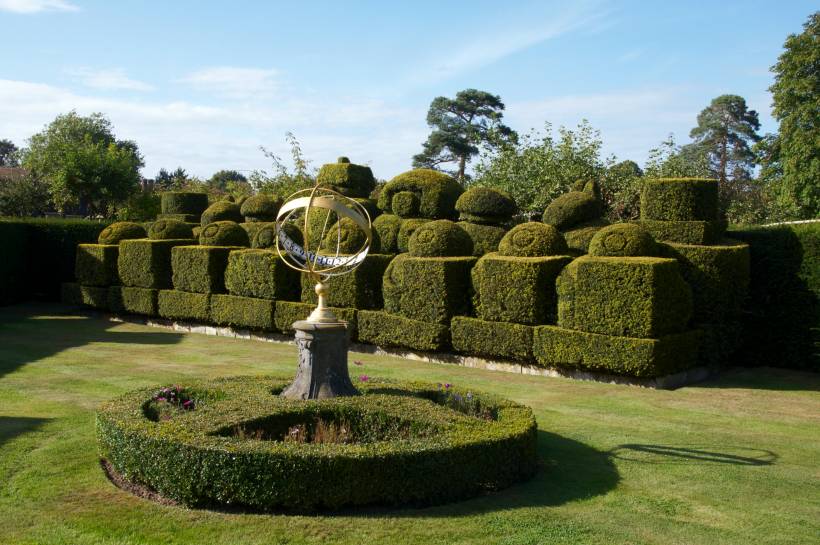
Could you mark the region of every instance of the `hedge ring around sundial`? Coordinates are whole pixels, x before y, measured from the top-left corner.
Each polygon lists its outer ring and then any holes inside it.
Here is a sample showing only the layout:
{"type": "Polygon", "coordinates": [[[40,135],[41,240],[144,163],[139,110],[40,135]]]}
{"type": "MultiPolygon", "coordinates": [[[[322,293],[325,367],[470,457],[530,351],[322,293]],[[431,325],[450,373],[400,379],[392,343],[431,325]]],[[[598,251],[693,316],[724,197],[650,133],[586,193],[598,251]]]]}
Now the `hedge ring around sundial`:
{"type": "Polygon", "coordinates": [[[286,265],[298,271],[308,274],[312,281],[316,283],[315,290],[318,297],[318,305],[306,320],[312,323],[340,323],[338,319],[326,305],[327,287],[325,283],[329,278],[350,273],[363,263],[369,252],[372,240],[372,229],[370,217],[366,209],[358,202],[331,189],[317,185],[310,189],[301,190],[288,197],[278,212],[276,220],[276,250],[286,265]],[[356,251],[351,253],[341,253],[343,238],[342,221],[345,217],[350,220],[366,235],[364,241],[356,251]],[[303,234],[303,245],[299,244],[288,235],[288,225],[300,227],[303,234]],[[322,224],[321,230],[317,232],[312,221],[318,217],[322,224]],[[331,240],[321,252],[322,241],[331,240]],[[324,211],[324,220],[319,217],[320,211],[324,211]],[[331,243],[335,233],[335,244],[331,243]],[[318,236],[318,240],[312,240],[313,236],[318,236]]]}

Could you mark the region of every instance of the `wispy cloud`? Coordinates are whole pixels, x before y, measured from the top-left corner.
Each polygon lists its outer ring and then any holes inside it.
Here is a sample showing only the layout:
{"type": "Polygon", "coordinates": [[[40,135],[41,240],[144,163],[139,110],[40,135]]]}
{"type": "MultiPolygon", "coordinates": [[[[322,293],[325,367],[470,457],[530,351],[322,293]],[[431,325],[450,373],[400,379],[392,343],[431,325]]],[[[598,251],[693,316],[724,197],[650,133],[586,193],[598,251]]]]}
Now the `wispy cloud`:
{"type": "Polygon", "coordinates": [[[64,12],[79,11],[80,8],[76,5],[65,0],[0,0],[0,11],[4,11],[21,14],[32,14],[44,12],[64,12]]]}
{"type": "Polygon", "coordinates": [[[146,83],[129,78],[123,69],[101,69],[97,70],[88,68],[79,68],[67,70],[68,74],[76,78],[85,86],[102,90],[118,90],[151,91],[154,87],[146,83]]]}
{"type": "Polygon", "coordinates": [[[244,99],[256,97],[270,97],[278,88],[277,76],[279,71],[273,69],[249,68],[241,67],[221,66],[202,69],[191,73],[179,80],[196,88],[222,97],[244,99]]]}

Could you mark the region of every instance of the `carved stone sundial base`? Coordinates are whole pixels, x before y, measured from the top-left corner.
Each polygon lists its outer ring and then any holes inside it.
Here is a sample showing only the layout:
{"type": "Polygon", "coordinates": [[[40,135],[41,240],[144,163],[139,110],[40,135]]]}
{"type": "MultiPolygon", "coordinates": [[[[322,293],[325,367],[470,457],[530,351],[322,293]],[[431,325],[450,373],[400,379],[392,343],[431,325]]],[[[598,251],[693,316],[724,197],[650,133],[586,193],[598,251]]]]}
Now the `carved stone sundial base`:
{"type": "Polygon", "coordinates": [[[293,383],[282,392],[281,396],[293,399],[323,399],[342,396],[360,395],[349,378],[348,365],[348,341],[346,323],[317,323],[306,321],[297,321],[293,325],[296,332],[295,341],[299,351],[299,360],[297,373],[293,383]]]}

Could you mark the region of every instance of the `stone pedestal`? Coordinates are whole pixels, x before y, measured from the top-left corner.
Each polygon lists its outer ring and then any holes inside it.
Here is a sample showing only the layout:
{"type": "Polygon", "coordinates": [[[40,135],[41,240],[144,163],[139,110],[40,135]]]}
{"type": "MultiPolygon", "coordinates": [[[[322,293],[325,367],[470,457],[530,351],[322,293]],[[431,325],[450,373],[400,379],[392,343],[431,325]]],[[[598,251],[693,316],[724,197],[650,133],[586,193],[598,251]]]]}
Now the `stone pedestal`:
{"type": "Polygon", "coordinates": [[[307,321],[298,321],[293,324],[295,331],[295,339],[299,352],[299,360],[297,373],[293,383],[284,390],[281,395],[293,399],[322,399],[343,396],[359,395],[349,377],[347,353],[348,347],[346,323],[315,323],[307,321]]]}

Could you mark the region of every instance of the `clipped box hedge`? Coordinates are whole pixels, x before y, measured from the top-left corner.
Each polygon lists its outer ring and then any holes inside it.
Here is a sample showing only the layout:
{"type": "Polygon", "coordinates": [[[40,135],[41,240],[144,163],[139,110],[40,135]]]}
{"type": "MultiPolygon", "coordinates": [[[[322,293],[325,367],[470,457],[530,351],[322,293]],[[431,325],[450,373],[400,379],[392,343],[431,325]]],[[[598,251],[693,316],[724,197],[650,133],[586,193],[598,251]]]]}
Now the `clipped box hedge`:
{"type": "Polygon", "coordinates": [[[647,180],[642,184],[641,203],[641,220],[679,221],[713,221],[718,219],[719,215],[718,181],[711,179],[689,178],[661,178],[647,180]]]}
{"type": "Polygon", "coordinates": [[[206,193],[188,192],[178,192],[168,191],[162,193],[160,199],[162,215],[183,215],[194,216],[198,219],[208,206],[208,196],[206,193]]]}
{"type": "Polygon", "coordinates": [[[722,220],[704,221],[675,221],[641,220],[640,225],[650,233],[655,240],[687,244],[711,244],[720,241],[726,229],[726,222],[722,220]]]}
{"type": "MultiPolygon", "coordinates": [[[[316,304],[284,301],[276,301],[274,320],[277,331],[278,330],[289,335],[294,332],[292,324],[297,321],[305,320],[311,313],[316,308],[316,304]]],[[[358,310],[351,308],[347,308],[329,307],[334,313],[339,320],[347,323],[348,336],[352,340],[357,340],[358,336],[358,310]]]]}
{"type": "Polygon", "coordinates": [[[250,329],[271,331],[275,329],[274,313],[276,304],[271,300],[220,294],[213,294],[210,301],[210,315],[211,321],[217,324],[250,329]]]}
{"type": "Polygon", "coordinates": [[[122,286],[110,286],[108,292],[109,309],[115,313],[144,315],[147,316],[157,316],[158,312],[158,290],[154,289],[122,286]]]}
{"type": "Polygon", "coordinates": [[[448,350],[451,346],[450,330],[448,326],[434,322],[415,320],[382,311],[374,311],[362,310],[357,313],[358,325],[358,341],[385,347],[399,347],[428,352],[432,352],[448,350]]]}
{"type": "Polygon", "coordinates": [[[298,301],[300,291],[300,273],[285,264],[275,250],[251,249],[243,249],[230,252],[227,267],[225,271],[225,286],[230,294],[239,296],[278,300],[298,301]]]}
{"type": "Polygon", "coordinates": [[[82,305],[91,307],[100,310],[107,310],[109,306],[108,299],[108,288],[93,286],[83,286],[77,283],[63,283],[61,286],[61,302],[71,305],[82,305]]]}
{"type": "Polygon", "coordinates": [[[452,319],[450,329],[452,340],[452,345],[455,350],[464,354],[526,362],[533,361],[533,337],[534,327],[515,323],[492,321],[486,321],[469,317],[457,316],[452,319]]]}
{"type": "Polygon", "coordinates": [[[78,282],[83,285],[90,286],[106,286],[119,284],[118,265],[119,245],[89,244],[78,244],[77,249],[75,267],[75,275],[78,282]]]}
{"type": "Polygon", "coordinates": [[[620,375],[651,378],[672,374],[697,366],[700,331],[694,330],[655,339],[650,339],[605,335],[561,328],[554,326],[537,326],[534,333],[533,344],[533,353],[539,364],[549,367],[564,367],[620,375]]]}
{"type": "MultiPolygon", "coordinates": [[[[337,307],[347,307],[359,309],[379,309],[383,307],[382,280],[384,273],[394,256],[382,254],[368,254],[363,263],[351,273],[331,278],[324,282],[328,287],[328,292],[326,300],[328,306],[337,307]]],[[[301,294],[301,302],[316,304],[318,300],[315,290],[315,283],[306,275],[302,275],[301,282],[302,289],[301,294]]]]}
{"type": "Polygon", "coordinates": [[[233,247],[211,246],[192,246],[177,246],[172,249],[171,257],[172,269],[172,283],[176,290],[200,293],[225,293],[225,271],[227,267],[230,252],[238,248],[233,247]]]}
{"type": "Polygon", "coordinates": [[[384,274],[383,283],[384,307],[387,312],[410,319],[428,323],[447,324],[454,315],[469,315],[471,306],[470,287],[470,271],[477,260],[473,257],[413,257],[407,254],[403,254],[393,259],[384,274]]]}
{"type": "Polygon", "coordinates": [[[171,251],[173,247],[191,244],[192,240],[182,239],[176,240],[172,239],[164,240],[137,239],[122,241],[119,248],[118,269],[121,282],[126,286],[159,289],[164,289],[172,287],[171,251]]]}
{"type": "Polygon", "coordinates": [[[605,257],[583,256],[570,263],[563,271],[557,280],[558,302],[558,325],[563,328],[605,335],[645,338],[654,338],[684,331],[692,311],[692,299],[691,290],[681,276],[677,262],[673,259],[646,257],[605,257]]]}
{"type": "Polygon", "coordinates": [[[473,305],[476,317],[486,321],[509,322],[534,325],[555,322],[557,301],[556,279],[566,265],[573,261],[569,256],[525,257],[502,256],[497,253],[490,253],[480,259],[471,272],[472,287],[474,292],[473,305]]]}
{"type": "Polygon", "coordinates": [[[190,224],[192,228],[200,225],[200,214],[176,214],[172,213],[166,214],[158,214],[156,219],[159,221],[162,220],[169,220],[182,222],[188,224],[190,224]]]}
{"type": "Polygon", "coordinates": [[[473,256],[479,257],[498,250],[498,246],[501,240],[507,232],[505,228],[494,225],[487,225],[470,222],[462,221],[457,223],[470,237],[472,241],[473,251],[473,256]]]}
{"type": "MultiPolygon", "coordinates": [[[[423,218],[440,219],[450,219],[456,216],[455,204],[459,197],[464,191],[461,185],[452,177],[444,173],[428,169],[416,169],[398,175],[389,181],[381,190],[378,200],[378,207],[386,213],[395,213],[392,208],[394,197],[397,193],[406,192],[415,193],[418,198],[418,215],[423,218]]],[[[405,202],[406,198],[399,201],[405,202]]]]}
{"type": "Polygon", "coordinates": [[[208,322],[210,318],[210,294],[206,293],[195,293],[176,290],[159,290],[158,295],[158,314],[164,318],[176,320],[187,320],[199,322],[208,322]]]}

